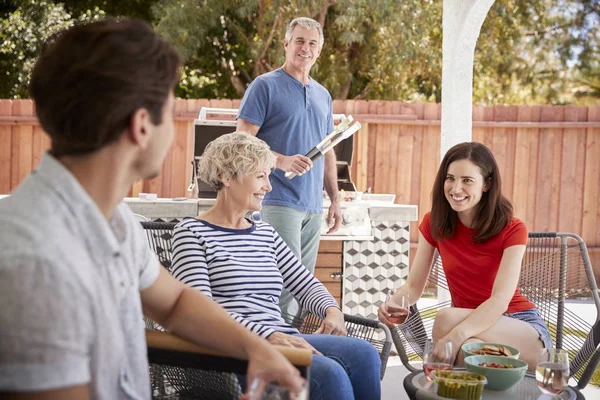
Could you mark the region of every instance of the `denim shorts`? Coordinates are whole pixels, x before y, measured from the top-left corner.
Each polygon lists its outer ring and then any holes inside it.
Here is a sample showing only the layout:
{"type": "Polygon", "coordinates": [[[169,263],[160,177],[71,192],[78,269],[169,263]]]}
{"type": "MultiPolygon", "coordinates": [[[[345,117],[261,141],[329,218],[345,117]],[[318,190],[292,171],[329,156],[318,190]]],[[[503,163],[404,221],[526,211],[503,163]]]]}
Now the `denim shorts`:
{"type": "Polygon", "coordinates": [[[537,309],[533,307],[533,309],[526,310],[519,312],[509,313],[505,313],[504,316],[520,320],[529,324],[538,332],[540,340],[542,341],[544,348],[549,349],[553,347],[552,340],[547,326],[541,317],[537,309]]]}

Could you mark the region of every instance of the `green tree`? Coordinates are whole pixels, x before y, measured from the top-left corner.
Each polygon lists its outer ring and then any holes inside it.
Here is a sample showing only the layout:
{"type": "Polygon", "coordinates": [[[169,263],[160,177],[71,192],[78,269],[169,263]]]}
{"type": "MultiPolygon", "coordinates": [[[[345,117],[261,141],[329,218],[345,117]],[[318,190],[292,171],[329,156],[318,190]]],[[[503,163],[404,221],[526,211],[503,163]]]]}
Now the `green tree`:
{"type": "MultiPolygon", "coordinates": [[[[181,81],[176,90],[178,96],[190,98],[241,98],[248,84],[257,76],[278,67],[284,63],[283,42],[286,24],[296,16],[310,16],[323,24],[325,35],[325,44],[320,58],[311,72],[313,77],[325,85],[336,99],[370,99],[441,102],[442,28],[442,1],[436,0],[92,0],[0,0],[0,97],[26,96],[26,83],[40,45],[47,36],[80,20],[87,20],[104,15],[131,16],[147,20],[176,45],[186,58],[181,81]]],[[[600,6],[598,0],[504,0],[495,2],[484,23],[477,44],[474,67],[474,101],[483,104],[539,102],[543,103],[592,102],[597,100],[600,58],[600,6]]]]}
{"type": "Polygon", "coordinates": [[[167,0],[156,4],[154,14],[160,17],[157,27],[158,31],[170,39],[180,50],[186,59],[183,77],[178,94],[193,97],[226,98],[237,98],[242,96],[247,86],[256,76],[280,66],[283,61],[283,49],[282,44],[286,24],[296,15],[308,15],[324,19],[329,5],[323,1],[297,1],[293,2],[246,0],[205,1],[200,0],[167,0]]]}
{"type": "Polygon", "coordinates": [[[124,16],[138,18],[153,23],[155,22],[152,12],[152,7],[161,0],[54,0],[55,3],[62,3],[67,11],[74,15],[86,14],[92,10],[102,10],[105,14],[117,17],[124,16]]]}
{"type": "Polygon", "coordinates": [[[600,7],[597,0],[540,0],[536,1],[518,0],[506,0],[494,4],[483,25],[475,54],[474,77],[474,100],[484,104],[507,103],[511,104],[528,103],[562,103],[578,101],[573,95],[575,87],[581,86],[583,79],[594,71],[598,64],[599,18],[600,7]]]}
{"type": "Polygon", "coordinates": [[[48,37],[72,25],[78,21],[86,21],[101,17],[105,14],[99,9],[89,10],[75,18],[67,12],[62,4],[56,4],[50,1],[21,0],[18,7],[7,7],[8,14],[0,20],[0,71],[2,71],[2,79],[0,79],[0,93],[3,98],[13,98],[28,97],[27,86],[35,61],[43,43],[48,37]]]}

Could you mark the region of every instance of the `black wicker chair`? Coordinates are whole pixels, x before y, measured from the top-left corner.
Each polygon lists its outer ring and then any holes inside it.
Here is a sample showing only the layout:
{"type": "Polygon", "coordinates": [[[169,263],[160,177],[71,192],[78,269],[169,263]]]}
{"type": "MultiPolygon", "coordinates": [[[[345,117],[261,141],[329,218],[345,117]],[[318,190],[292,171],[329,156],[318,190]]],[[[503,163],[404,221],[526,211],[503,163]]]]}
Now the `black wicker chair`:
{"type": "MultiPolygon", "coordinates": [[[[235,374],[245,374],[248,366],[247,360],[232,358],[198,346],[165,332],[146,330],[146,336],[150,366],[153,399],[237,400],[241,395],[241,389],[235,374]]],[[[298,368],[303,377],[308,378],[312,357],[310,350],[278,347],[279,351],[294,365],[298,368]]]]}
{"type": "MultiPolygon", "coordinates": [[[[596,283],[585,243],[578,235],[567,233],[542,233],[530,232],[527,248],[522,264],[521,274],[518,286],[522,294],[535,304],[549,328],[555,347],[568,350],[570,358],[570,377],[577,381],[577,388],[582,389],[588,384],[600,361],[600,324],[599,320],[600,300],[596,283]],[[564,306],[566,300],[592,300],[596,309],[596,320],[592,326],[564,306]]],[[[431,337],[431,331],[436,314],[440,308],[451,306],[450,300],[419,311],[416,306],[411,306],[411,314],[405,323],[391,330],[395,346],[405,367],[412,371],[419,369],[412,363],[422,361],[423,348],[426,340],[431,337]]],[[[442,260],[436,254],[429,278],[430,282],[441,288],[448,289],[442,266],[442,260]]]]}

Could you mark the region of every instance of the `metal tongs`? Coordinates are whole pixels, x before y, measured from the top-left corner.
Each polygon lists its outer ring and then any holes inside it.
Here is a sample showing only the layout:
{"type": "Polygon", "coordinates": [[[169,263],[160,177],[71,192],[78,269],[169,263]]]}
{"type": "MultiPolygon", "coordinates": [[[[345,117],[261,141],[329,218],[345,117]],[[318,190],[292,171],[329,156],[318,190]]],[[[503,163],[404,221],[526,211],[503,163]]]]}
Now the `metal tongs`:
{"type": "Polygon", "coordinates": [[[191,161],[192,167],[192,174],[191,181],[189,185],[186,190],[188,194],[188,198],[189,198],[193,199],[198,198],[197,175],[197,170],[195,161],[191,161]]]}
{"type": "MultiPolygon", "coordinates": [[[[336,126],[333,132],[328,135],[318,144],[309,151],[309,152],[304,155],[312,160],[313,162],[317,160],[329,151],[336,145],[343,140],[348,138],[351,136],[361,128],[361,124],[350,115],[336,126]]],[[[286,172],[284,176],[288,179],[292,179],[297,175],[292,172],[286,172]]]]}

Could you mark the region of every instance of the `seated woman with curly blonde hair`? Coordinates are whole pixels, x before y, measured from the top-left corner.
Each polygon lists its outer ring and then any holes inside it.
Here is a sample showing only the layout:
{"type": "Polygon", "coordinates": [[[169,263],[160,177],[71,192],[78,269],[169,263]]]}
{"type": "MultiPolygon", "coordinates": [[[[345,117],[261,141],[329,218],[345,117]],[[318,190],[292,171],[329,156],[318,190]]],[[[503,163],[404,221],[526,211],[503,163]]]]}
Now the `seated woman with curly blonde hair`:
{"type": "Polygon", "coordinates": [[[277,233],[272,226],[262,221],[253,221],[245,217],[248,212],[261,210],[263,195],[272,189],[269,180],[270,171],[275,165],[275,157],[265,142],[251,135],[237,132],[219,137],[208,145],[199,161],[197,176],[218,191],[215,205],[194,218],[186,218],[175,227],[173,243],[173,273],[175,277],[211,297],[225,308],[235,320],[273,344],[311,349],[314,353],[310,377],[310,398],[327,400],[380,399],[380,359],[374,347],[364,340],[347,337],[342,314],[336,302],[321,283],[304,267],[277,233]],[[298,300],[303,307],[324,320],[316,334],[302,335],[283,320],[279,306],[279,298],[283,288],[288,289],[298,300]]]}

